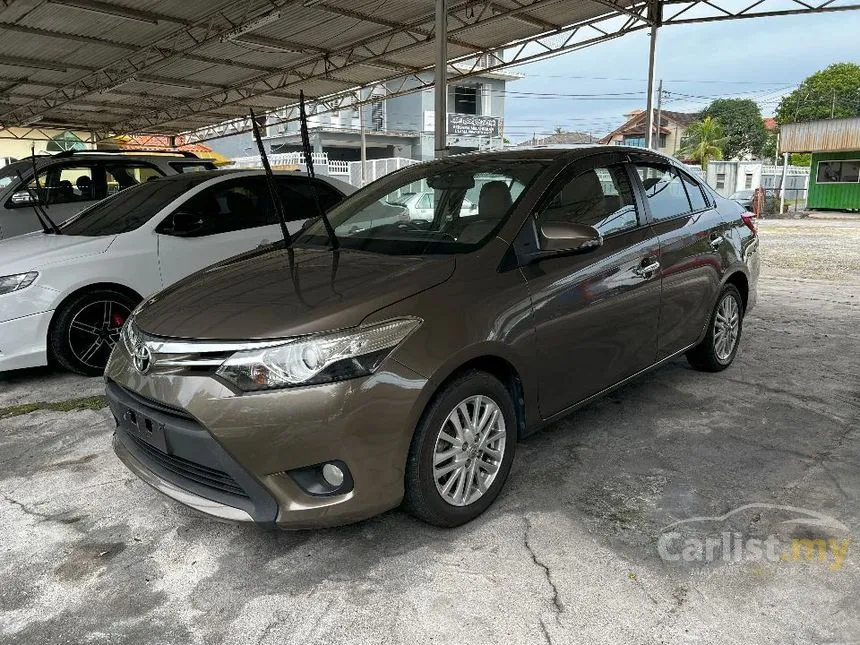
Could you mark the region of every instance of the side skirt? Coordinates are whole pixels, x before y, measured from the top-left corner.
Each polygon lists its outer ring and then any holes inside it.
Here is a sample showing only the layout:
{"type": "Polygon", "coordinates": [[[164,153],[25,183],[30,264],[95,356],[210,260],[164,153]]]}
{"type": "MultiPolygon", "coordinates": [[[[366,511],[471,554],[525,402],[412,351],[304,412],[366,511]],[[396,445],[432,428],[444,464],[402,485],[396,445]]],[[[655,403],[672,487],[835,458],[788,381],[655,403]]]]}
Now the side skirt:
{"type": "Polygon", "coordinates": [[[643,375],[656,369],[665,363],[688,351],[697,345],[698,341],[687,346],[620,381],[562,410],[543,420],[538,424],[527,430],[525,437],[566,416],[597,399],[608,394],[625,385],[631,381],[643,375]]]}

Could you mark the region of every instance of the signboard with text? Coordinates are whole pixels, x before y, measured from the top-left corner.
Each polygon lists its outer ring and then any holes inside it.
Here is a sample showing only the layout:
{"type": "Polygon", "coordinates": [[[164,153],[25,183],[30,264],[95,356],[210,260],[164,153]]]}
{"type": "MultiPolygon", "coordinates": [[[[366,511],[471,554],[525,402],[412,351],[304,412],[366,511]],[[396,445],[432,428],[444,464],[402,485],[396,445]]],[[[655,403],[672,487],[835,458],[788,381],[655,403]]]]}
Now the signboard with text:
{"type": "Polygon", "coordinates": [[[499,136],[500,128],[500,120],[498,117],[451,113],[447,114],[447,130],[449,135],[478,136],[483,136],[492,137],[499,136]]]}
{"type": "MultiPolygon", "coordinates": [[[[487,137],[498,137],[501,133],[501,117],[473,115],[468,114],[448,113],[447,118],[447,134],[452,135],[487,137]]],[[[434,128],[434,111],[425,111],[423,128],[425,132],[432,132],[434,128]]]]}

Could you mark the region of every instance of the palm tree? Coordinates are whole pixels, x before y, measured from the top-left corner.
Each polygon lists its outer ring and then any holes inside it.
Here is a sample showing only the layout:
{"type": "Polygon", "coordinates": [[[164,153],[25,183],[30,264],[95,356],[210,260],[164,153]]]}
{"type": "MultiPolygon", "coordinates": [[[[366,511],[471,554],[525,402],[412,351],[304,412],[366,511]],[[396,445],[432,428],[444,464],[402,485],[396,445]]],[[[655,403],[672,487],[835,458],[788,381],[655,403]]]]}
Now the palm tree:
{"type": "Polygon", "coordinates": [[[722,127],[718,120],[710,116],[706,116],[703,120],[692,123],[685,132],[685,140],[679,152],[692,158],[702,165],[703,169],[707,168],[708,161],[712,159],[719,160],[723,158],[723,147],[725,140],[722,127]]]}

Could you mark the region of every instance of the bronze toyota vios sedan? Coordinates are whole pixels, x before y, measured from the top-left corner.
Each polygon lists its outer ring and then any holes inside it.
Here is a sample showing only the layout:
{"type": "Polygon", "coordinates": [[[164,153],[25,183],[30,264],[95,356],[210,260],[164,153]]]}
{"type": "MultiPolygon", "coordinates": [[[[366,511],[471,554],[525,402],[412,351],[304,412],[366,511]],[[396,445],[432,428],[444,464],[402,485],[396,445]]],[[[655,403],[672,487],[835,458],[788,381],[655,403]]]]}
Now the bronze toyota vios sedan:
{"type": "Polygon", "coordinates": [[[738,349],[744,315],[754,303],[759,263],[757,234],[750,213],[718,195],[674,160],[636,148],[595,147],[575,149],[537,149],[453,157],[400,170],[362,189],[320,218],[310,220],[291,242],[256,250],[203,270],[144,302],[129,319],[106,369],[107,394],[116,420],[115,451],[132,472],[167,496],[213,516],[292,528],[332,525],[359,520],[401,505],[436,526],[456,526],[477,517],[496,499],[508,476],[518,439],[601,394],[683,352],[695,368],[714,372],[730,366],[738,349]],[[434,216],[412,217],[410,193],[420,194],[434,216]]]}

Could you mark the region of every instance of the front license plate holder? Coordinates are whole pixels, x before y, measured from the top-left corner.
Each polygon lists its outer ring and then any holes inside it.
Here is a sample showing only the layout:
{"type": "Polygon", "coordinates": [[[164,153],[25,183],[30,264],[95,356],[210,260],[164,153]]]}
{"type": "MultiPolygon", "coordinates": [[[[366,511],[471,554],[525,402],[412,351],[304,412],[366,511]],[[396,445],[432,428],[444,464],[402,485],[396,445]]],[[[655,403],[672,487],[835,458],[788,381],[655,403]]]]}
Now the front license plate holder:
{"type": "Polygon", "coordinates": [[[120,426],[133,436],[152,446],[163,453],[168,454],[165,432],[163,424],[148,416],[130,408],[125,407],[119,420],[120,426]]]}

